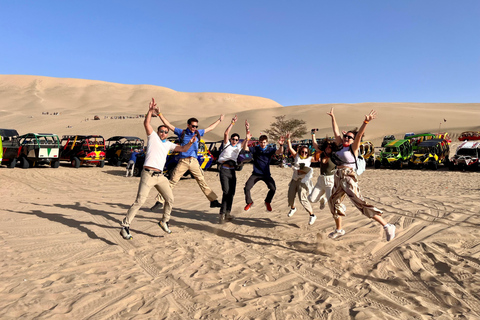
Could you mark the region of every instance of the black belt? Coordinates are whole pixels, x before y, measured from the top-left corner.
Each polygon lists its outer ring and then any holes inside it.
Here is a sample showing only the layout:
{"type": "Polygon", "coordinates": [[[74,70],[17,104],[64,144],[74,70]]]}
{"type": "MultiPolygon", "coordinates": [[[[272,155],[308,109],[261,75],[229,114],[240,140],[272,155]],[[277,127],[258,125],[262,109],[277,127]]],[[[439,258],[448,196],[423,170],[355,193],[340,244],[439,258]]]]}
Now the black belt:
{"type": "Polygon", "coordinates": [[[147,168],[144,168],[145,171],[151,173],[152,176],[156,175],[160,175],[164,172],[162,171],[157,171],[151,170],[147,168]]]}

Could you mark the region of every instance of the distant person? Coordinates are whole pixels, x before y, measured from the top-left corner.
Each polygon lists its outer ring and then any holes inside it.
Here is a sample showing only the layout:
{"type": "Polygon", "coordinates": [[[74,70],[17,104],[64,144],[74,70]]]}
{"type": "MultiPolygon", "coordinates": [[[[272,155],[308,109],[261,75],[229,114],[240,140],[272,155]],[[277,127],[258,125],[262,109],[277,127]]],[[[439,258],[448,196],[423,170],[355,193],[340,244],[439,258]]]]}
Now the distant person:
{"type": "MultiPolygon", "coordinates": [[[[167,120],[163,114],[159,112],[158,115],[164,124],[178,136],[181,146],[185,145],[193,138],[195,139],[193,145],[188,150],[181,152],[179,161],[172,173],[170,179],[170,185],[172,189],[174,188],[185,172],[189,171],[195,179],[204,194],[210,202],[210,208],[221,207],[217,196],[206,183],[203,172],[198,161],[197,156],[201,136],[211,131],[223,120],[224,116],[223,114],[213,123],[205,129],[198,129],[198,120],[195,118],[188,119],[187,124],[187,128],[183,130],[175,127],[167,120]]],[[[153,210],[162,205],[161,196],[159,195],[155,204],[150,210],[153,210]]]]}
{"type": "Polygon", "coordinates": [[[133,177],[133,174],[135,165],[137,158],[137,157],[140,153],[141,152],[137,149],[134,149],[131,155],[127,164],[126,171],[126,177],[130,176],[133,177]]]}
{"type": "Polygon", "coordinates": [[[320,210],[323,210],[328,202],[328,200],[331,196],[334,185],[334,176],[336,165],[332,162],[331,157],[333,152],[337,150],[335,143],[333,141],[329,141],[327,137],[320,147],[319,147],[316,141],[315,133],[312,129],[312,144],[315,150],[321,151],[319,160],[320,170],[320,174],[315,185],[308,198],[310,202],[315,203],[320,202],[320,210]]]}
{"type": "Polygon", "coordinates": [[[166,160],[169,151],[183,152],[189,149],[195,141],[193,137],[185,146],[179,146],[167,140],[169,129],[163,125],[159,127],[157,132],[155,133],[150,123],[153,111],[158,112],[153,98],[149,105],[149,109],[146,117],[144,121],[144,125],[148,138],[148,147],[139,185],[137,196],[135,201],[128,211],[121,224],[122,228],[120,233],[123,238],[129,240],[133,238],[130,232],[130,226],[134,218],[138,211],[145,202],[150,191],[154,187],[162,196],[165,201],[163,218],[158,224],[164,231],[170,234],[169,223],[170,216],[174,199],[172,190],[167,179],[162,173],[166,160]]]}
{"type": "Polygon", "coordinates": [[[288,217],[292,217],[297,210],[295,204],[295,199],[297,195],[300,202],[309,215],[309,220],[308,224],[311,225],[315,222],[316,218],[309,200],[308,197],[313,186],[312,185],[311,180],[313,173],[311,166],[312,157],[311,157],[309,149],[307,146],[298,146],[298,152],[293,149],[290,139],[291,134],[288,132],[286,136],[288,149],[291,155],[294,159],[292,166],[293,172],[292,178],[289,185],[287,196],[290,209],[287,215],[288,217]]]}
{"type": "Polygon", "coordinates": [[[231,220],[232,219],[231,212],[234,197],[236,190],[236,184],[237,180],[236,175],[237,158],[242,148],[246,146],[251,137],[250,133],[247,133],[247,136],[242,145],[239,144],[240,137],[238,133],[234,133],[230,136],[230,140],[228,137],[232,128],[238,119],[236,115],[231,121],[224,133],[223,148],[222,148],[218,158],[219,175],[223,193],[220,211],[220,223],[231,220]]]}
{"type": "MultiPolygon", "coordinates": [[[[253,201],[251,195],[251,190],[255,184],[259,181],[265,182],[269,190],[264,201],[267,211],[271,212],[272,210],[271,203],[276,191],[276,187],[274,179],[271,177],[270,168],[271,157],[276,154],[283,154],[284,137],[280,137],[278,141],[279,145],[279,149],[274,146],[267,146],[268,142],[268,137],[262,134],[259,138],[259,145],[250,148],[246,145],[243,149],[251,151],[253,158],[253,171],[246,183],[244,189],[246,204],[244,210],[248,212],[253,205],[253,201]]],[[[249,125],[246,120],[246,127],[248,133],[249,131],[249,125]]]]}
{"type": "Polygon", "coordinates": [[[358,177],[355,171],[357,159],[362,137],[368,123],[376,118],[376,111],[372,110],[366,117],[358,131],[354,130],[343,132],[343,137],[341,136],[333,111],[333,106],[331,110],[328,114],[332,119],[332,125],[336,143],[341,147],[335,154],[334,160],[337,164],[337,168],[334,179],[334,186],[332,194],[328,202],[337,228],[328,236],[331,238],[337,238],[344,235],[345,231],[341,227],[341,217],[346,215],[345,211],[346,209],[342,202],[346,194],[355,206],[366,216],[376,221],[382,225],[385,231],[387,242],[395,238],[395,226],[386,222],[382,217],[382,211],[367,203],[361,194],[358,182],[358,177]]]}

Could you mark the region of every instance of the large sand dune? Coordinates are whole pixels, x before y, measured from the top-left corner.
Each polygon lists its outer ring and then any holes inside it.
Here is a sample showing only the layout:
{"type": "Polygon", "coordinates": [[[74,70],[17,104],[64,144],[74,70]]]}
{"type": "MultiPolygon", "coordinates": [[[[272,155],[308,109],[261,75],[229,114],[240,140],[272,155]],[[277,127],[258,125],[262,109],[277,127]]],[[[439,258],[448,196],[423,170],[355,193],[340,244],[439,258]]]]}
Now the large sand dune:
{"type": "MultiPolygon", "coordinates": [[[[148,210],[154,203],[154,190],[132,224],[133,241],[123,240],[119,234],[120,222],[135,199],[139,178],[124,178],[125,168],[111,166],[71,168],[66,162],[58,168],[0,169],[1,194],[0,237],[2,252],[0,283],[0,312],[2,319],[326,319],[406,319],[480,319],[480,172],[370,169],[360,176],[360,186],[366,199],[384,211],[384,218],[397,226],[397,238],[387,243],[382,228],[364,216],[346,199],[347,216],[344,220],[345,236],[336,240],[326,238],[335,226],[331,214],[315,204],[314,211],[318,218],[314,225],[308,226],[308,214],[299,206],[295,216],[288,218],[287,189],[292,173],[291,169],[272,167],[272,175],[276,180],[277,192],[272,203],[273,212],[266,212],[263,202],[267,189],[260,181],[253,189],[254,207],[245,213],[243,187],[251,172],[251,164],[238,173],[237,191],[233,206],[234,221],[224,224],[218,224],[218,210],[209,208],[208,202],[193,179],[182,179],[174,190],[175,201],[171,223],[172,234],[167,235],[156,225],[162,214],[148,210]]],[[[283,107],[268,99],[216,93],[182,93],[161,87],[120,85],[95,81],[19,76],[0,76],[0,109],[3,128],[15,128],[21,133],[42,132],[114,135],[136,135],[146,138],[141,119],[109,120],[103,116],[145,114],[151,96],[156,98],[166,116],[182,128],[187,117],[196,116],[206,127],[222,112],[228,117],[207,138],[213,140],[221,137],[230,117],[237,113],[241,121],[248,119],[256,136],[269,125],[274,116],[282,115],[307,120],[307,126],[319,128],[319,135],[331,134],[330,120],[326,113],[333,105],[318,105],[283,107]],[[41,115],[47,112],[60,112],[59,116],[41,115]],[[95,115],[103,120],[89,120],[95,115]]],[[[334,105],[341,129],[347,129],[360,125],[364,114],[374,107],[379,117],[368,125],[367,138],[378,142],[384,134],[446,130],[455,133],[480,127],[480,104],[361,103],[334,105]]],[[[206,171],[206,182],[221,198],[221,189],[217,172],[206,171]]],[[[233,129],[243,134],[243,126],[240,122],[233,129]]]]}
{"type": "MultiPolygon", "coordinates": [[[[378,144],[384,135],[393,134],[400,136],[407,132],[427,132],[446,131],[451,133],[454,137],[464,130],[480,130],[480,103],[465,104],[415,103],[370,103],[348,104],[323,104],[283,107],[270,99],[233,94],[213,93],[184,93],[161,87],[145,85],[124,85],[91,80],[65,79],[31,76],[0,75],[0,110],[1,120],[0,127],[17,129],[21,134],[29,132],[46,132],[60,135],[69,134],[100,134],[106,138],[116,135],[124,135],[145,136],[141,119],[133,118],[112,121],[111,116],[132,117],[146,113],[150,98],[155,98],[163,114],[177,127],[184,128],[189,117],[197,117],[200,121],[200,128],[210,126],[223,112],[226,121],[206,136],[207,141],[221,139],[226,126],[234,115],[238,115],[240,123],[247,119],[251,124],[252,132],[256,136],[269,127],[275,116],[285,115],[289,118],[297,118],[306,121],[307,128],[319,128],[318,136],[331,135],[331,126],[330,119],[326,114],[333,105],[341,128],[347,130],[360,125],[365,114],[375,108],[378,112],[378,119],[371,123],[367,129],[366,138],[378,144]],[[45,112],[60,112],[59,116],[41,115],[45,112]],[[95,115],[99,116],[101,120],[93,121],[95,115]]],[[[239,124],[233,129],[243,134],[243,126],[239,124]]],[[[161,124],[160,119],[154,119],[154,124],[161,124]]]]}

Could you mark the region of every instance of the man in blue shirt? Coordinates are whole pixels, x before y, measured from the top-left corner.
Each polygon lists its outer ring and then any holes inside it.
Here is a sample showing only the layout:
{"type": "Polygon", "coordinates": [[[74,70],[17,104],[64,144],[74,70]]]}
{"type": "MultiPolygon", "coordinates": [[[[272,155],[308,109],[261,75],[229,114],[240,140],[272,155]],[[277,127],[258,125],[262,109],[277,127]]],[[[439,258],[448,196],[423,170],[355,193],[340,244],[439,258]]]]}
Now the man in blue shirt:
{"type": "MultiPolygon", "coordinates": [[[[279,142],[279,149],[277,150],[276,146],[267,146],[268,142],[268,138],[265,134],[259,137],[259,145],[249,148],[250,151],[253,157],[253,173],[247,181],[244,188],[246,204],[244,210],[249,211],[253,204],[253,201],[251,195],[251,190],[258,181],[263,181],[266,183],[269,190],[265,199],[265,204],[267,211],[272,211],[271,202],[276,190],[275,180],[271,177],[270,168],[271,157],[275,154],[283,154],[284,137],[280,137],[279,142]]],[[[247,124],[247,133],[249,132],[248,123],[247,124]]]]}
{"type": "MultiPolygon", "coordinates": [[[[171,174],[170,183],[171,188],[173,189],[177,183],[188,169],[197,182],[203,192],[210,202],[210,208],[221,207],[217,196],[210,188],[205,181],[203,173],[197,158],[197,154],[201,137],[206,133],[213,130],[224,118],[223,114],[213,123],[205,129],[198,129],[198,120],[195,118],[188,119],[187,124],[187,128],[184,130],[175,127],[164,117],[162,113],[157,114],[164,124],[179,137],[181,146],[186,145],[194,136],[196,139],[192,146],[185,152],[180,152],[180,159],[177,165],[171,174]]],[[[157,197],[157,203],[152,208],[152,210],[161,204],[159,200],[161,200],[160,196],[157,197]]]]}

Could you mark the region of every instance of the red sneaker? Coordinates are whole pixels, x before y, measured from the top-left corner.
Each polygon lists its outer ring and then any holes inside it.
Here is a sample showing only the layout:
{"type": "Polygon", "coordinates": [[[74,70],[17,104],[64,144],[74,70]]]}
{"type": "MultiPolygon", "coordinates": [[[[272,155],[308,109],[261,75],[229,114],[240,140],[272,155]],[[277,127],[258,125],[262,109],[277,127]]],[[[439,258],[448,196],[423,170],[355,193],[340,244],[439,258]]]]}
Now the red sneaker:
{"type": "Polygon", "coordinates": [[[271,212],[272,210],[271,204],[266,202],[265,203],[265,204],[267,211],[271,212]]]}
{"type": "Polygon", "coordinates": [[[247,204],[244,209],[245,211],[249,211],[253,204],[253,202],[248,204],[247,204]]]}

